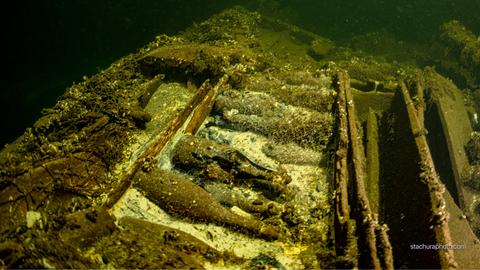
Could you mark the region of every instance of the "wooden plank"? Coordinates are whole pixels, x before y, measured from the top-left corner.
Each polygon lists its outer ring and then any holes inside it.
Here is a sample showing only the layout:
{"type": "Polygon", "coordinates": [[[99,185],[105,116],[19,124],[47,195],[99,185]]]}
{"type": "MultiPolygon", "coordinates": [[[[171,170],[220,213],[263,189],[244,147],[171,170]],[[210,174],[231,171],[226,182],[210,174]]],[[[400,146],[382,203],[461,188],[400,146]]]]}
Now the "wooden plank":
{"type": "Polygon", "coordinates": [[[225,74],[214,87],[206,94],[202,100],[198,105],[193,112],[189,122],[185,128],[184,133],[195,134],[198,130],[204,121],[210,113],[213,107],[214,102],[216,98],[220,92],[220,88],[227,83],[229,77],[225,74]]]}
{"type": "Polygon", "coordinates": [[[350,156],[347,156],[347,168],[351,163],[353,166],[353,173],[351,180],[348,184],[353,186],[354,193],[349,196],[352,196],[351,201],[355,202],[355,207],[358,211],[356,214],[357,223],[359,224],[361,233],[364,239],[362,243],[367,250],[366,253],[368,257],[365,263],[369,264],[360,266],[376,269],[394,269],[392,250],[386,231],[388,230],[386,225],[380,226],[378,222],[378,214],[372,212],[367,194],[365,185],[366,177],[366,171],[365,156],[362,139],[357,127],[358,123],[356,110],[350,87],[350,80],[346,72],[342,71],[337,71],[337,84],[340,98],[344,96],[344,103],[346,114],[348,135],[349,149],[350,156]],[[377,233],[381,236],[377,240],[377,233]]]}
{"type": "MultiPolygon", "coordinates": [[[[348,158],[349,142],[348,131],[347,108],[345,96],[344,86],[338,86],[345,83],[343,78],[340,74],[337,79],[338,92],[336,106],[338,116],[337,143],[337,149],[335,157],[335,243],[337,252],[337,256],[344,256],[351,263],[350,267],[354,268],[358,268],[358,251],[356,235],[356,225],[354,220],[350,218],[350,208],[348,200],[348,187],[349,181],[348,158]]],[[[347,266],[338,266],[342,268],[347,266]]]]}
{"type": "Polygon", "coordinates": [[[380,260],[377,253],[375,230],[376,218],[372,213],[365,186],[366,175],[365,168],[365,159],[366,161],[360,134],[357,127],[358,123],[352,94],[350,88],[349,76],[345,73],[341,75],[344,83],[340,85],[340,89],[345,92],[349,134],[352,153],[352,161],[354,169],[354,179],[355,193],[354,195],[360,211],[360,217],[363,222],[362,226],[368,251],[370,267],[374,269],[381,269],[380,260]]]}
{"type": "Polygon", "coordinates": [[[371,208],[374,213],[379,213],[380,201],[380,193],[379,180],[380,176],[379,145],[379,139],[377,117],[375,112],[370,107],[367,119],[366,137],[367,139],[366,155],[367,165],[367,177],[368,175],[367,186],[368,196],[371,208]]]}
{"type": "MultiPolygon", "coordinates": [[[[419,122],[416,109],[404,82],[400,82],[400,87],[403,99],[406,107],[411,129],[415,137],[415,141],[420,157],[420,165],[422,172],[419,180],[427,184],[429,192],[431,208],[432,224],[435,233],[436,243],[439,244],[451,245],[452,242],[448,225],[448,214],[446,210],[446,203],[443,197],[445,189],[444,185],[441,183],[437,175],[426,138],[426,133],[423,126],[419,122]]],[[[442,269],[456,269],[457,265],[454,258],[454,254],[452,249],[439,249],[438,254],[442,269]]]]}

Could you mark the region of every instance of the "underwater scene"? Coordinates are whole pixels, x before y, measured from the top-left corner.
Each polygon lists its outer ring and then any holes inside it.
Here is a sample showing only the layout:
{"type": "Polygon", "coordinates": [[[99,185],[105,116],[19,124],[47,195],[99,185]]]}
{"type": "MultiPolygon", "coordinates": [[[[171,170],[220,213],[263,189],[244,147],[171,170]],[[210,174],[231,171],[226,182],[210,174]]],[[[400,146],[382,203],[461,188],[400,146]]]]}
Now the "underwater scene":
{"type": "Polygon", "coordinates": [[[74,0],[49,2],[31,1],[13,4],[3,23],[6,27],[4,86],[1,93],[2,126],[0,156],[0,269],[47,268],[108,269],[480,269],[480,38],[479,1],[315,1],[311,0],[181,1],[74,0]]]}

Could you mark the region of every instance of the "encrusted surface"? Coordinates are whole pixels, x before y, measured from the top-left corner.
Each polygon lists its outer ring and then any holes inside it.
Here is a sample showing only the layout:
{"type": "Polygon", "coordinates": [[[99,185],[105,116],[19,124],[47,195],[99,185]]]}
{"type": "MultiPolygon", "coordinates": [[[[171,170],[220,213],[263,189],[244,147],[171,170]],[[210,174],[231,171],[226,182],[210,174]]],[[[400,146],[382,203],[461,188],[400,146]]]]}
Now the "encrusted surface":
{"type": "MultiPolygon", "coordinates": [[[[282,269],[329,268],[353,266],[351,259],[357,256],[354,219],[340,221],[342,228],[334,228],[334,206],[336,191],[333,182],[335,131],[339,112],[335,111],[337,95],[333,73],[339,68],[328,61],[348,53],[327,39],[285,23],[239,8],[222,12],[174,37],[160,36],[134,54],[124,57],[99,74],[69,88],[53,108],[46,109],[43,116],[15,142],[0,151],[0,268],[191,268],[232,269],[273,268],[282,269]],[[338,229],[350,231],[344,246],[334,242],[338,229]]],[[[410,68],[366,57],[352,58],[339,60],[339,66],[350,71],[350,76],[367,83],[380,81],[386,84],[407,73],[410,68]]],[[[390,106],[391,93],[370,101],[371,94],[363,94],[355,99],[380,109],[390,106]]],[[[478,171],[473,170],[468,184],[476,188],[478,171]]],[[[343,173],[347,174],[347,148],[335,156],[345,158],[343,173]]],[[[474,141],[471,153],[476,155],[474,141]]]]}

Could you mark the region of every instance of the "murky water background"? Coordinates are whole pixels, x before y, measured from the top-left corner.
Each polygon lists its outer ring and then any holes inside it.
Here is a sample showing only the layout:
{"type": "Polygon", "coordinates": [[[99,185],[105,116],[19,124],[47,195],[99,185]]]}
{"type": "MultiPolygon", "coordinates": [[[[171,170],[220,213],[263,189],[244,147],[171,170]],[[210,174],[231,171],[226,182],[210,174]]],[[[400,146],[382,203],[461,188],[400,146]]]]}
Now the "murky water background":
{"type": "MultiPolygon", "coordinates": [[[[480,22],[477,18],[480,7],[480,1],[467,0],[457,1],[438,0],[410,1],[363,0],[359,1],[277,0],[246,0],[242,1],[212,0],[191,0],[187,1],[171,0],[156,1],[152,0],[137,1],[125,0],[83,1],[79,0],[63,1],[17,1],[5,10],[8,16],[2,16],[2,24],[5,28],[2,81],[0,114],[1,119],[0,145],[10,142],[18,136],[39,117],[42,108],[52,106],[57,98],[75,81],[81,81],[83,76],[94,74],[122,56],[134,51],[153,39],[159,33],[174,34],[196,22],[200,22],[222,9],[240,4],[250,9],[259,11],[267,15],[277,17],[334,40],[338,44],[365,49],[365,36],[369,37],[370,44],[378,34],[379,42],[384,42],[387,35],[393,40],[421,48],[428,45],[441,23],[454,19],[461,21],[466,27],[478,34],[480,30],[480,22]]],[[[429,64],[424,55],[404,54],[392,51],[388,52],[396,60],[413,62],[419,65],[429,64]]],[[[373,53],[387,50],[379,44],[373,53]]]]}

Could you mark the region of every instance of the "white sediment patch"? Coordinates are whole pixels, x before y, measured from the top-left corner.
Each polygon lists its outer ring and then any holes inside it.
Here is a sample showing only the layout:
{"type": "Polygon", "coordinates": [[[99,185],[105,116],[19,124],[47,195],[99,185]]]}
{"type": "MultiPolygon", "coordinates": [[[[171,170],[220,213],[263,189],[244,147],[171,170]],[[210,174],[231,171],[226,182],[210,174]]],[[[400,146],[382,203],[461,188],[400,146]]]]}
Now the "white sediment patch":
{"type": "Polygon", "coordinates": [[[237,131],[225,129],[215,126],[211,126],[200,131],[199,135],[208,139],[221,143],[227,143],[244,155],[255,164],[267,169],[276,171],[278,169],[279,163],[265,155],[261,150],[269,141],[266,137],[247,131],[237,131]]]}

